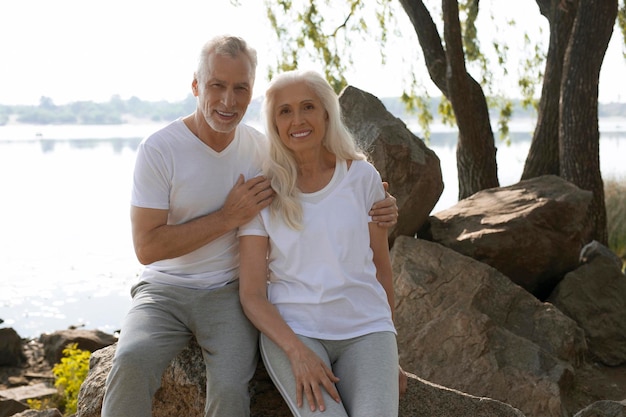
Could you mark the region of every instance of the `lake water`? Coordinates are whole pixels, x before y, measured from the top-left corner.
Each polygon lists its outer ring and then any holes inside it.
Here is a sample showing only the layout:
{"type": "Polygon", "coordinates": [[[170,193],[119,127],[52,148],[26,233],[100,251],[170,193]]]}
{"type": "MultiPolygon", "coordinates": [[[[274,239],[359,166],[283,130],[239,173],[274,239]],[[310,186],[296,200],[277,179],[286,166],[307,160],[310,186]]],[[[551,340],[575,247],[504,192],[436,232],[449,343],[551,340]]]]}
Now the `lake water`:
{"type": "MultiPolygon", "coordinates": [[[[130,184],[137,144],[142,137],[157,129],[159,124],[113,126],[46,126],[40,127],[13,125],[0,127],[0,175],[3,195],[0,210],[3,225],[0,234],[0,318],[4,320],[0,327],[12,327],[23,337],[36,337],[43,333],[78,325],[111,333],[118,329],[130,303],[129,289],[136,281],[141,268],[134,255],[131,239],[129,216],[130,184]]],[[[626,178],[626,121],[612,121],[601,126],[601,168],[604,178],[626,178]]],[[[503,186],[518,182],[529,146],[528,122],[518,125],[512,125],[514,140],[510,146],[498,144],[499,179],[503,186]]],[[[454,205],[458,193],[454,133],[435,130],[431,147],[441,160],[445,190],[434,212],[454,205]]]]}

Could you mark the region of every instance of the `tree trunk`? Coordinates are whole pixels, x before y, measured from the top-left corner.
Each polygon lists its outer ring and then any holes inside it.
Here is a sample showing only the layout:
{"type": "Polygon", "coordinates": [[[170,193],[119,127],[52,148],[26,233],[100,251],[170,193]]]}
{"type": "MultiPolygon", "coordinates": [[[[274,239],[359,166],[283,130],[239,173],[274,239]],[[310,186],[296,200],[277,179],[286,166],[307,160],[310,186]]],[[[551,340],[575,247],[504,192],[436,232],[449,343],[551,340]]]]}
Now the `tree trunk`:
{"type": "Polygon", "coordinates": [[[580,0],[570,40],[565,57],[561,90],[559,139],[560,169],[560,176],[581,188],[592,191],[593,195],[588,218],[589,240],[595,239],[607,245],[607,230],[603,183],[600,170],[599,155],[598,96],[599,75],[604,56],[613,30],[618,8],[617,0],[580,0]]]}
{"type": "Polygon", "coordinates": [[[444,36],[446,47],[447,68],[446,75],[449,97],[456,118],[459,131],[459,137],[457,147],[457,163],[459,183],[459,199],[464,199],[477,192],[485,189],[499,186],[497,175],[496,152],[493,133],[491,127],[487,103],[481,87],[467,72],[463,47],[457,0],[443,0],[442,5],[444,24],[444,36]]]}
{"type": "Polygon", "coordinates": [[[498,186],[495,143],[489,116],[488,107],[481,87],[466,71],[458,12],[458,4],[454,0],[447,7],[447,18],[444,18],[446,42],[448,50],[444,50],[440,36],[429,12],[421,0],[399,0],[415,29],[431,79],[450,102],[454,111],[459,131],[459,138],[457,146],[457,159],[459,190],[459,199],[465,198],[481,190],[498,186]]]}
{"type": "Polygon", "coordinates": [[[521,178],[522,180],[537,177],[543,175],[560,175],[559,146],[559,108],[560,92],[565,52],[571,33],[576,12],[572,4],[561,4],[563,0],[536,0],[542,13],[548,19],[550,27],[550,38],[538,115],[537,124],[534,131],[529,151],[521,178]]]}
{"type": "Polygon", "coordinates": [[[428,10],[421,0],[399,0],[411,22],[417,35],[420,46],[424,54],[425,63],[431,79],[439,89],[445,97],[449,97],[448,88],[446,81],[446,69],[447,65],[445,52],[436,26],[428,10]]]}

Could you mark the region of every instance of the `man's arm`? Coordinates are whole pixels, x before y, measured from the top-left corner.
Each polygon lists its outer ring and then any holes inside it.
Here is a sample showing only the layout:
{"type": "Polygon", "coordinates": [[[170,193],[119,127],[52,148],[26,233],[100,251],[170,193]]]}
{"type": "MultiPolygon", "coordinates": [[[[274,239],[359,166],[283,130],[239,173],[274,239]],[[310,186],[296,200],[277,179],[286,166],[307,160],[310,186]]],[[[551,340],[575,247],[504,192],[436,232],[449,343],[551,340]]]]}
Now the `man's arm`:
{"type": "Polygon", "coordinates": [[[372,207],[369,213],[373,220],[379,227],[390,228],[397,223],[398,215],[398,208],[396,204],[396,198],[388,193],[388,182],[382,182],[386,193],[386,197],[385,199],[375,203],[372,207]]]}
{"type": "Polygon", "coordinates": [[[264,208],[271,203],[273,194],[269,181],[263,177],[256,177],[246,181],[241,175],[227,197],[223,207],[219,210],[178,225],[167,225],[168,211],[131,206],[131,220],[133,241],[136,255],[140,263],[146,265],[160,260],[176,258],[191,252],[209,243],[230,231],[248,222],[264,208]]]}

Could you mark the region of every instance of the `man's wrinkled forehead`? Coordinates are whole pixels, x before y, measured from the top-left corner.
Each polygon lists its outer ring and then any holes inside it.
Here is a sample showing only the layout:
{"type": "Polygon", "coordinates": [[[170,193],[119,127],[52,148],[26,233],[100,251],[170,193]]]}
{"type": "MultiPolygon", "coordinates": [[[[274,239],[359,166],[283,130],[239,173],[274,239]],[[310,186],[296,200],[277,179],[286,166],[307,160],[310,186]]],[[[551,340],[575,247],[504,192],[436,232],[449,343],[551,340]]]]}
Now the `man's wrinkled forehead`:
{"type": "Polygon", "coordinates": [[[224,80],[226,77],[231,79],[237,77],[239,83],[246,83],[253,87],[255,79],[255,69],[254,64],[246,54],[242,53],[233,55],[232,53],[220,53],[215,51],[207,57],[207,61],[205,67],[205,74],[200,74],[199,81],[207,81],[212,78],[224,80]],[[238,68],[239,66],[240,70],[233,70],[233,67],[238,68]],[[224,64],[226,61],[230,61],[229,65],[224,64]]]}

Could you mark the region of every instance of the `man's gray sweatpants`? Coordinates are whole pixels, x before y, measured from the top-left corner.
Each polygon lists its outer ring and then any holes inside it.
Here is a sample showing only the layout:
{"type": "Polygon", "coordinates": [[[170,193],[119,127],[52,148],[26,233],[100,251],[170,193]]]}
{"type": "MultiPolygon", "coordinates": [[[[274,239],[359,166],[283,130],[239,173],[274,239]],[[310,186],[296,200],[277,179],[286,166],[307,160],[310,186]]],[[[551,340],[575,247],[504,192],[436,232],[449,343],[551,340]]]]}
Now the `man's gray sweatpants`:
{"type": "Polygon", "coordinates": [[[160,386],[162,374],[173,358],[195,337],[202,349],[207,373],[207,398],[205,416],[246,417],[250,415],[248,385],[255,372],[257,357],[258,332],[245,316],[240,305],[238,291],[238,280],[223,287],[211,290],[198,290],[143,282],[136,285],[132,290],[133,300],[131,308],[123,323],[111,371],[107,379],[101,417],[119,417],[123,416],[148,417],[152,415],[152,397],[160,386]]]}

